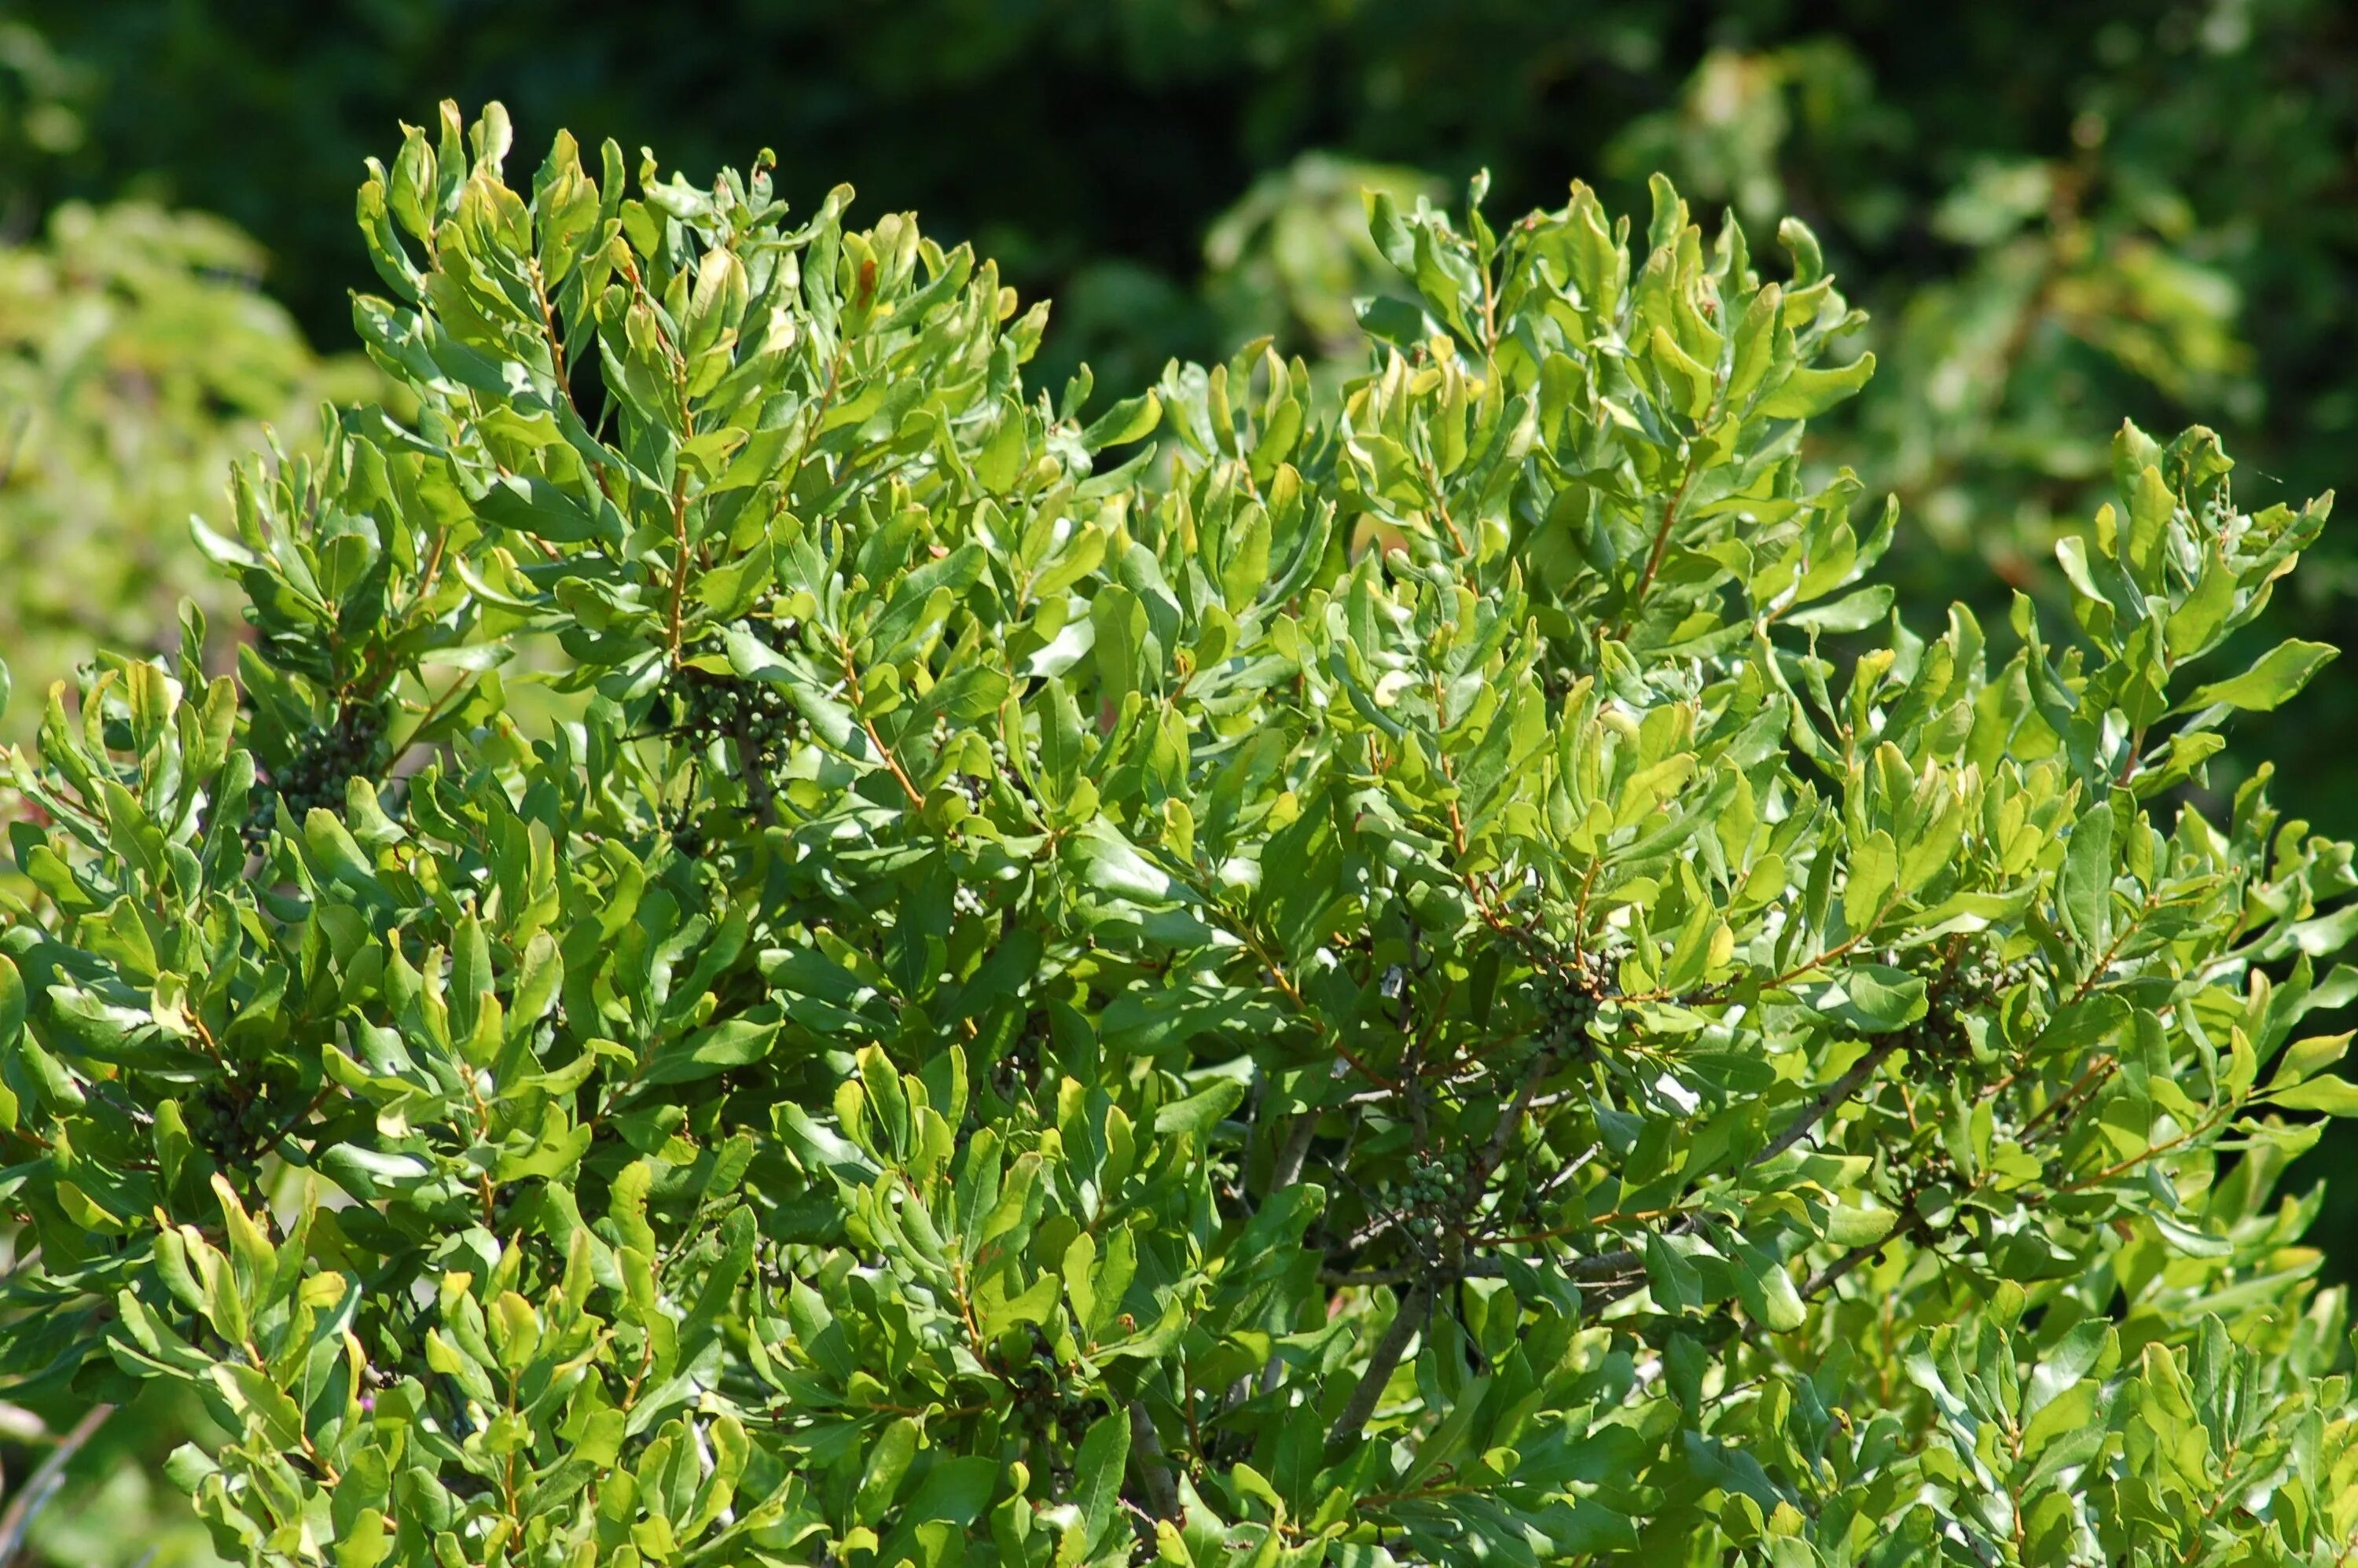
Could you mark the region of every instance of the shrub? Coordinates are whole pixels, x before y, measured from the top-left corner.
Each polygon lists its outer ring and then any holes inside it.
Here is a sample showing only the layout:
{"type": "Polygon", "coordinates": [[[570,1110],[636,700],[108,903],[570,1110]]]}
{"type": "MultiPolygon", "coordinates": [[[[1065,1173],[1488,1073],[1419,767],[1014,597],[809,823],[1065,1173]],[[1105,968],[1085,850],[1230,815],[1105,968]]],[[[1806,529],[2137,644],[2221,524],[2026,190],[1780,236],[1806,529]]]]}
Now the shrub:
{"type": "Polygon", "coordinates": [[[234,1438],[171,1465],[227,1553],[276,1563],[1391,1563],[1552,1561],[2326,1563],[2358,1527],[2342,1313],[2272,1181],[2327,1113],[2358,1106],[2304,1015],[2358,997],[2358,971],[2314,972],[2353,924],[2351,850],[2278,817],[2255,776],[2217,823],[2180,800],[2234,717],[2289,697],[2330,652],[2303,643],[2227,658],[2326,511],[2238,512],[2212,437],[2117,439],[2122,505],[2062,550],[2077,627],[2016,607],[2007,654],[1963,611],[1920,636],[1866,578],[1895,526],[1802,462],[1803,422],[1866,382],[1828,351],[1856,322],[1799,223],[1769,283],[1732,222],[1708,243],[1666,183],[1638,249],[1587,190],[1504,228],[1373,200],[1371,234],[1420,300],[1368,306],[1379,350],[1331,422],[1305,416],[1306,369],[1255,348],[1090,414],[1086,373],[1052,398],[1021,384],[1044,316],[900,215],[849,229],[843,189],[794,226],[760,166],[700,187],[558,141],[525,193],[503,182],[506,116],[414,133],[361,191],[360,220],[394,297],[356,302],[360,333],[418,411],[338,415],[322,457],[244,470],[231,526],[200,535],[252,602],[238,679],[204,679],[199,616],[177,664],[111,656],[49,705],[12,840],[34,898],[0,935],[0,1183],[38,1250],[7,1277],[0,1364],[26,1394],[113,1399],[141,1379],[191,1384],[234,1438]]]}

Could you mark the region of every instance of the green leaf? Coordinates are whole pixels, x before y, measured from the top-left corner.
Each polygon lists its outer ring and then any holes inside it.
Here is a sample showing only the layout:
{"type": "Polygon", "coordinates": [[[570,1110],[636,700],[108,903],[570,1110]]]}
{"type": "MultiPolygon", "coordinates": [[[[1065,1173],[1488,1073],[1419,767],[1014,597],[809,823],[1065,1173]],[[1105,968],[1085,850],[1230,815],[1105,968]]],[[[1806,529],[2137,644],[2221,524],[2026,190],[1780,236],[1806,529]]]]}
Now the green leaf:
{"type": "Polygon", "coordinates": [[[1898,851],[1888,833],[1878,828],[1853,850],[1843,901],[1844,924],[1854,935],[1874,930],[1898,886],[1900,870],[1898,851]]]}
{"type": "Polygon", "coordinates": [[[1239,1079],[1219,1078],[1199,1092],[1157,1108],[1152,1124],[1157,1134],[1185,1133],[1202,1137],[1219,1124],[1244,1098],[1247,1087],[1239,1079]]]}
{"type": "Polygon", "coordinates": [[[1795,368],[1778,387],[1758,402],[1754,412],[1769,418],[1798,419],[1814,417],[1858,393],[1875,372],[1876,356],[1868,351],[1848,365],[1830,370],[1795,368]]]}
{"type": "Polygon", "coordinates": [[[2216,1259],[2232,1255],[2235,1249],[2233,1242],[2224,1237],[2213,1235],[2204,1230],[2185,1225],[2165,1215],[2156,1212],[2147,1217],[2163,1238],[2173,1249],[2190,1257],[2216,1259]]]}
{"type": "Polygon", "coordinates": [[[1799,630],[1839,633],[1858,633],[1883,621],[1889,613],[1897,595],[1888,584],[1874,584],[1835,600],[1804,608],[1783,616],[1780,623],[1799,630]]]}
{"type": "Polygon", "coordinates": [[[1874,1245],[1883,1240],[1893,1229],[1898,1217],[1888,1209],[1843,1206],[1830,1209],[1823,1231],[1824,1239],[1832,1245],[1846,1248],[1874,1245]]]}
{"type": "Polygon", "coordinates": [[[369,1150],[353,1143],[341,1142],[320,1152],[317,1162],[320,1170],[352,1195],[370,1203],[426,1180],[433,1173],[433,1167],[417,1155],[369,1150]]]}
{"type": "Polygon", "coordinates": [[[1095,633],[1093,656],[1103,699],[1118,707],[1124,697],[1147,687],[1149,676],[1145,664],[1145,649],[1150,632],[1146,610],[1137,595],[1120,584],[1108,584],[1100,588],[1090,603],[1090,620],[1095,633]]]}
{"type": "Polygon", "coordinates": [[[1738,1293],[1747,1314],[1774,1332],[1789,1332],[1803,1325],[1808,1313],[1785,1265],[1762,1249],[1740,1243],[1735,1252],[1738,1293]]]}
{"type": "Polygon", "coordinates": [[[2317,1112],[2334,1117],[2358,1116],[2358,1083],[2336,1076],[2317,1076],[2280,1090],[2271,1088],[2263,1097],[2283,1109],[2317,1112]]]}
{"type": "Polygon", "coordinates": [[[884,1519],[917,1452],[920,1433],[914,1421],[903,1416],[888,1424],[868,1450],[865,1468],[853,1501],[852,1516],[860,1523],[873,1526],[884,1519]]]}
{"type": "Polygon", "coordinates": [[[1782,296],[1780,286],[1772,282],[1762,287],[1747,303],[1738,323],[1726,395],[1731,405],[1739,406],[1756,391],[1768,373],[1773,362],[1777,326],[1781,316],[1782,296]]]}
{"type": "Polygon", "coordinates": [[[1148,392],[1119,402],[1082,432],[1081,444],[1091,453],[1141,440],[1152,434],[1162,417],[1162,404],[1153,393],[1148,392]]]}
{"type": "Polygon", "coordinates": [[[2063,866],[2057,885],[2057,908],[2062,925],[2092,957],[2106,950],[2112,933],[2111,887],[2114,879],[2113,814],[2108,802],[2099,801],[2089,807],[2074,824],[2068,838],[2063,866]]]}
{"type": "Polygon", "coordinates": [[[1183,891],[1170,875],[1156,865],[1107,821],[1098,819],[1091,821],[1072,842],[1072,855],[1077,860],[1083,882],[1093,890],[1129,901],[1160,903],[1181,896],[1183,891]]]}
{"type": "Polygon", "coordinates": [[[1649,361],[1669,387],[1678,411],[1690,419],[1701,419],[1709,408],[1715,389],[1713,373],[1682,351],[1666,330],[1657,326],[1648,344],[1649,361]]]}
{"type": "MultiPolygon", "coordinates": [[[[2334,1065],[2344,1055],[2353,1034],[2351,1031],[2335,1034],[2308,1037],[2289,1044],[2279,1058],[2268,1087],[2271,1091],[2303,1082],[2334,1065]]],[[[0,1022],[0,1037],[5,1037],[5,1022],[0,1022]]]]}
{"type": "Polygon", "coordinates": [[[619,546],[622,541],[621,521],[610,505],[594,509],[546,480],[528,475],[508,474],[494,479],[479,505],[481,514],[494,524],[556,543],[579,545],[596,543],[619,546]]]}
{"type": "Polygon", "coordinates": [[[1696,1310],[1704,1303],[1701,1283],[1694,1266],[1677,1252],[1664,1237],[1650,1230],[1647,1235],[1644,1247],[1646,1272],[1656,1305],[1673,1314],[1696,1310]]]}
{"type": "Polygon", "coordinates": [[[1851,967],[1823,982],[1801,988],[1805,1003],[1822,1017],[1863,1034],[1883,1033],[1903,1028],[1924,1017],[1928,1004],[1925,982],[1920,977],[1890,966],[1871,963],[1851,967]]]}
{"type": "Polygon", "coordinates": [[[780,1024],[735,1018],[700,1031],[676,1044],[661,1047],[639,1081],[648,1085],[668,1085],[692,1082],[759,1062],[769,1054],[780,1032],[780,1024]]]}
{"type": "Polygon", "coordinates": [[[27,1012],[27,997],[21,976],[15,963],[5,954],[0,954],[0,1050],[14,1047],[21,1037],[27,1012]]]}
{"type": "Polygon", "coordinates": [[[939,1459],[929,1467],[904,1511],[904,1519],[911,1523],[946,1521],[962,1530],[973,1524],[989,1506],[1000,1476],[1000,1465],[990,1457],[979,1454],[939,1459]]]}
{"type": "Polygon", "coordinates": [[[1125,1411],[1118,1409],[1100,1417],[1089,1427],[1074,1460],[1073,1494],[1083,1513],[1087,1539],[1092,1551],[1105,1544],[1115,1529],[1124,1527],[1120,1507],[1121,1489],[1131,1442],[1130,1423],[1125,1411]]]}
{"type": "Polygon", "coordinates": [[[2175,712],[2189,712],[2212,707],[2223,707],[2250,711],[2270,711],[2300,691],[2321,667],[2337,656],[2338,651],[2331,645],[2289,638],[2268,652],[2240,676],[2202,686],[2171,709],[2175,712]]]}

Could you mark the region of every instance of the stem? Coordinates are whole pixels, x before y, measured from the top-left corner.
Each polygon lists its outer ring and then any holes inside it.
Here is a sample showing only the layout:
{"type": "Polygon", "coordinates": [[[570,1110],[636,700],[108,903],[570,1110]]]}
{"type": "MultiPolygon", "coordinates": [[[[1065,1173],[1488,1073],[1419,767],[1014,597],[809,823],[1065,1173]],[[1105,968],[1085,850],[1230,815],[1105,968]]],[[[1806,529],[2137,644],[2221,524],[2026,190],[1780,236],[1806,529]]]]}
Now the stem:
{"type": "Polygon", "coordinates": [[[830,357],[826,380],[811,413],[806,434],[797,446],[792,464],[780,482],[779,505],[784,506],[804,466],[821,436],[823,424],[838,390],[840,374],[849,342],[839,338],[830,357]]]}
{"type": "Polygon", "coordinates": [[[1854,1096],[1898,1046],[1903,1036],[1894,1033],[1870,1050],[1840,1078],[1811,1102],[1775,1139],[1750,1162],[1756,1167],[1777,1158],[1806,1136],[1827,1113],[1854,1096]]]}
{"type": "Polygon", "coordinates": [[[529,265],[529,275],[551,359],[551,375],[561,395],[585,429],[589,427],[570,387],[567,356],[541,268],[535,257],[529,265]]]}
{"type": "Polygon", "coordinates": [[[449,711],[453,701],[474,689],[479,677],[469,674],[461,674],[441,696],[436,698],[398,745],[390,747],[393,756],[399,760],[416,741],[416,738],[449,711]]]}
{"type": "Polygon", "coordinates": [[[1811,1277],[1801,1289],[1801,1296],[1807,1301],[1831,1287],[1883,1249],[1910,1237],[1924,1227],[1924,1219],[1910,1208],[1880,1241],[1854,1248],[1811,1277]]]}
{"type": "Polygon", "coordinates": [[[0,1568],[13,1562],[22,1548],[25,1534],[62,1482],[64,1468],[117,1408],[114,1404],[103,1403],[93,1406],[60,1440],[40,1465],[28,1476],[22,1490],[4,1516],[0,1514],[0,1568]]]}
{"type": "Polygon", "coordinates": [[[849,640],[838,638],[838,649],[853,710],[864,733],[899,784],[912,806],[922,809],[925,804],[924,795],[914,785],[894,752],[885,744],[862,709],[863,695],[849,640]]]}
{"type": "Polygon", "coordinates": [[[676,662],[681,648],[684,598],[690,548],[686,518],[686,480],[683,474],[675,482],[671,501],[675,558],[671,578],[668,611],[668,646],[673,661],[676,662]]]}
{"type": "Polygon", "coordinates": [[[1326,1452],[1330,1461],[1339,1459],[1357,1441],[1410,1344],[1422,1326],[1435,1298],[1429,1278],[1420,1278],[1402,1300],[1391,1325],[1371,1352],[1368,1363],[1328,1439],[1326,1452]]]}
{"type": "Polygon", "coordinates": [[[1628,611],[1620,619],[1619,627],[1624,633],[1634,625],[1664,557],[1681,507],[1696,475],[1697,466],[1691,441],[1688,459],[1678,484],[1666,503],[1661,522],[1657,531],[1645,566],[1632,594],[1628,611]]]}
{"type": "Polygon", "coordinates": [[[1463,534],[1451,517],[1444,493],[1441,477],[1432,462],[1427,459],[1421,465],[1426,489],[1433,503],[1434,509],[1458,554],[1463,557],[1472,553],[1463,534]]]}
{"type": "Polygon", "coordinates": [[[2028,1146],[2033,1136],[2050,1117],[2059,1115],[2069,1110],[2085,1091],[2093,1088],[2115,1064],[2115,1059],[2109,1052],[2098,1055],[2080,1076],[2028,1119],[2016,1136],[2018,1142],[2028,1146]]]}
{"type": "Polygon", "coordinates": [[[2161,1142],[2150,1144],[2141,1152],[2090,1175],[2066,1184],[2057,1189],[2058,1195],[2072,1194],[2122,1175],[2207,1133],[2223,1113],[2215,1110],[2194,1127],[2161,1142]]]}
{"type": "Polygon", "coordinates": [[[1398,1080],[1378,1072],[1328,1026],[1324,1017],[1309,1008],[1298,987],[1290,979],[1275,957],[1249,927],[1236,926],[1230,931],[1267,972],[1293,1009],[1305,1018],[1315,1031],[1327,1041],[1333,1052],[1371,1084],[1384,1090],[1397,1090],[1401,1087],[1398,1080]]]}

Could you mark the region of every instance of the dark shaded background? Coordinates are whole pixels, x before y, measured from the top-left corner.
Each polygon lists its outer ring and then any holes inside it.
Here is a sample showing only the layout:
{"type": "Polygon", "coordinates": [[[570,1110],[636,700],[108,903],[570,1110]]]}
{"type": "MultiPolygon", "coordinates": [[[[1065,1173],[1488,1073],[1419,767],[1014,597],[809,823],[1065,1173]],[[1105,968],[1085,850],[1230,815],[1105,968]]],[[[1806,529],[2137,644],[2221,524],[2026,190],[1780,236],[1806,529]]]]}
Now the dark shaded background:
{"type": "MultiPolygon", "coordinates": [[[[917,208],[938,232],[979,242],[1027,288],[1055,292],[1118,260],[1187,291],[1207,227],[1260,175],[1313,148],[1432,171],[1453,184],[1487,166],[1499,208],[1552,204],[1575,175],[1630,206],[1656,162],[1708,199],[1772,194],[1815,225],[1850,275],[1887,297],[1955,274],[1975,247],[1942,230],[1942,205],[1990,160],[2071,159],[2146,221],[2207,231],[2190,249],[2248,292],[2242,315],[2276,418],[2246,420],[2290,485],[2309,483],[2353,418],[2346,358],[2358,246],[2358,8],[2304,0],[1973,5],[1625,0],[1571,5],[1498,0],[744,0],[693,7],[519,0],[16,0],[13,7],[79,75],[84,130],[74,148],[19,167],[9,217],[18,225],[63,197],[141,193],[227,216],[258,238],[273,256],[266,282],[318,342],[343,342],[346,288],[369,280],[349,213],[363,158],[390,151],[397,121],[427,121],[438,98],[505,101],[528,150],[561,125],[698,172],[775,149],[784,189],[806,200],[848,179],[874,208],[917,208]],[[1778,81],[1697,82],[1697,66],[1731,58],[1778,81]]],[[[1158,352],[1211,352],[1214,325],[1173,299],[1161,313],[1090,327],[1158,352]]]]}
{"type": "Polygon", "coordinates": [[[53,50],[79,129],[51,150],[6,146],[5,222],[25,232],[63,198],[143,195],[229,217],[269,253],[266,285],[319,345],[345,346],[345,291],[372,283],[349,216],[363,157],[391,151],[396,121],[427,121],[437,98],[507,103],[527,157],[560,124],[700,173],[774,148],[785,189],[803,202],[848,179],[871,211],[915,207],[937,233],[977,241],[1025,291],[1059,297],[1053,368],[1091,356],[1107,385],[1151,373],[1167,354],[1209,355],[1240,326],[1284,327],[1205,287],[1205,235],[1254,185],[1311,151],[1429,172],[1451,189],[1487,166],[1499,209],[1555,202],[1576,175],[1630,209],[1653,168],[1765,224],[1787,210],[1808,219],[1895,339],[1926,293],[1982,281],[1992,297],[1932,305],[1998,319],[1948,325],[1982,341],[1922,346],[1853,418],[1885,429],[1862,470],[1918,503],[1994,476],[1999,488],[1932,507],[1944,551],[1970,550],[2028,579],[2092,473],[2088,445],[2125,412],[2158,426],[2205,418],[2272,487],[2305,493],[2332,482],[2358,418],[2350,357],[2358,268],[2358,8],[2327,0],[2194,0],[1950,6],[1844,0],[1604,0],[1585,5],[1514,0],[753,0],[665,6],[514,0],[14,0],[13,12],[53,50]],[[1974,356],[1972,408],[1923,410],[1887,383],[1974,356]],[[2005,264],[2028,267],[2027,302],[1998,298],[2005,264]]]}

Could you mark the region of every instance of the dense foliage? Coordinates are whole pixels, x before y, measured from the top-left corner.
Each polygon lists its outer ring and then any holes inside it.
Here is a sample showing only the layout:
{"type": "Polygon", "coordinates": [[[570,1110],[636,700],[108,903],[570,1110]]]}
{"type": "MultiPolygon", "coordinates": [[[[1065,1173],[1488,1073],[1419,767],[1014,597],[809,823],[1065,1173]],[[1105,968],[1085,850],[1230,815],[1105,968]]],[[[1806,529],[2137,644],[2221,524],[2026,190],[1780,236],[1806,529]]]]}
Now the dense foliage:
{"type": "Polygon", "coordinates": [[[49,700],[11,842],[29,894],[0,932],[0,1187],[37,1245],[0,1285],[0,1366],[25,1397],[116,1398],[145,1380],[192,1388],[231,1436],[172,1463],[224,1552],[261,1563],[1357,1563],[1498,1561],[2331,1563],[2358,1532],[2346,1326],[2273,1179],[2353,1091],[2304,1015],[2350,1000],[2351,849],[2277,814],[2257,776],[2216,814],[2188,799],[2236,714],[2277,708],[2331,655],[2313,643],[2228,656],[2325,520],[2324,504],[2239,511],[2215,437],[2115,438],[2117,504],[2060,552],[2071,623],[2016,600],[2007,657],[1962,607],[1926,639],[1870,579],[1895,519],[1802,469],[1802,429],[1873,371],[1834,349],[1859,324],[1801,223],[1766,269],[1732,220],[1707,236],[1665,181],[1636,235],[1589,192],[1506,225],[1375,200],[1371,237],[1402,283],[1368,304],[1369,361],[1322,415],[1308,364],[1255,347],[1085,416],[1091,384],[1025,389],[1044,313],[900,215],[855,230],[843,189],[793,223],[763,167],[698,185],[559,140],[525,190],[505,183],[506,116],[412,134],[359,204],[385,287],[354,319],[417,414],[340,414],[320,455],[243,470],[232,521],[199,535],[251,600],[236,678],[209,678],[200,615],[175,660],[109,656],[49,700]]]}
{"type": "MultiPolygon", "coordinates": [[[[0,27],[0,232],[25,232],[64,197],[112,200],[128,186],[235,220],[269,248],[272,286],[319,343],[341,342],[347,290],[368,276],[341,211],[353,173],[395,118],[416,119],[439,96],[506,100],[535,144],[563,124],[709,168],[775,146],[781,190],[806,207],[838,178],[993,254],[1012,284],[1058,301],[1039,362],[1053,386],[1085,357],[1106,386],[1144,384],[1169,355],[1206,359],[1266,330],[1318,365],[1330,327],[1373,282],[1362,268],[1328,265],[1363,238],[1354,209],[1325,200],[1337,164],[1436,171],[1454,186],[1486,166],[1511,209],[1556,200],[1567,170],[1592,179],[1617,211],[1642,208],[1646,177],[1665,168],[1708,211],[1728,202],[1761,232],[1787,210],[1802,214],[1877,318],[1865,330],[1895,373],[1814,426],[1812,439],[1910,516],[1886,569],[1919,618],[1963,593],[1995,624],[2006,599],[1980,561],[2061,612],[2052,540],[2083,527],[2110,485],[2106,442],[2125,411],[2152,429],[2211,424],[2244,460],[2246,493],[2293,501],[2339,481],[2358,406],[2351,368],[2358,271],[2350,149],[2358,144],[2358,26],[2337,0],[2164,0],[2127,5],[1916,6],[1774,0],[1357,0],[1206,5],[1196,0],[906,0],[887,8],[730,0],[682,19],[640,6],[539,1],[133,5],[19,0],[0,27]],[[1223,224],[1243,204],[1283,221],[1223,224]]],[[[2332,737],[2352,721],[2336,689],[2318,696],[2319,721],[2274,738],[2288,804],[2344,833],[2356,783],[2332,737]]],[[[2278,632],[2346,644],[2353,561],[2329,535],[2295,594],[2270,611],[2278,632]]],[[[2215,810],[2257,759],[2233,746],[2221,763],[2215,810]]]]}

